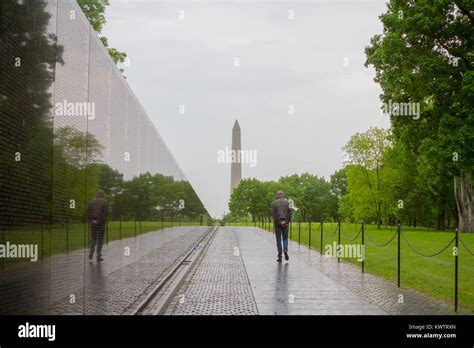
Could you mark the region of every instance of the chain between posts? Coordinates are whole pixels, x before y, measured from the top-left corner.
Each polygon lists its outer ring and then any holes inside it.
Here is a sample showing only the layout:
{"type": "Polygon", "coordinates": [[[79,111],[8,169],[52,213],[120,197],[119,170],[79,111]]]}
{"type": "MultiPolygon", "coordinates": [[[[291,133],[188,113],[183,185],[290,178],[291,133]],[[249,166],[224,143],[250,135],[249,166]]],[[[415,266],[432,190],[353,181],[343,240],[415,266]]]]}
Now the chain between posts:
{"type": "Polygon", "coordinates": [[[366,233],[366,235],[373,245],[377,246],[378,247],[384,247],[390,244],[398,233],[398,231],[396,231],[393,235],[388,241],[388,242],[382,244],[378,244],[371,238],[369,234],[366,233]]]}
{"type": "Polygon", "coordinates": [[[433,257],[438,255],[445,251],[453,242],[454,240],[455,242],[456,237],[453,237],[451,240],[447,245],[437,252],[430,254],[425,254],[415,249],[415,247],[410,243],[406,237],[404,232],[402,230],[401,234],[403,238],[405,241],[414,252],[419,255],[425,257],[433,257]]]}
{"type": "Polygon", "coordinates": [[[466,250],[471,256],[474,256],[474,254],[468,247],[462,239],[463,238],[459,237],[458,236],[459,240],[466,250]]]}
{"type": "Polygon", "coordinates": [[[331,238],[337,233],[338,229],[338,225],[336,225],[336,227],[334,231],[329,237],[331,238]]]}
{"type": "Polygon", "coordinates": [[[361,227],[358,232],[354,238],[349,239],[346,237],[347,235],[342,227],[341,231],[343,234],[343,238],[347,241],[351,242],[356,240],[361,233],[362,231],[362,224],[361,227]]]}

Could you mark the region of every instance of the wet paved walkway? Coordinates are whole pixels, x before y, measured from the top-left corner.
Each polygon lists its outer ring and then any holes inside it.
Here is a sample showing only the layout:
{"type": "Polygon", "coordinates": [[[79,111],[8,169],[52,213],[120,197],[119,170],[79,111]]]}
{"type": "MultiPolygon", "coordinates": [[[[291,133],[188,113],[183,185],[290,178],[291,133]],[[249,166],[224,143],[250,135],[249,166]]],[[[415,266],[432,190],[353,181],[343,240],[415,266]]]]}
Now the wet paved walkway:
{"type": "Polygon", "coordinates": [[[202,262],[190,276],[175,297],[167,314],[219,314],[302,315],[347,315],[414,314],[453,314],[452,308],[444,303],[427,297],[411,289],[397,288],[395,284],[370,274],[363,274],[357,266],[342,261],[339,265],[336,259],[322,256],[316,251],[291,241],[289,245],[290,260],[280,264],[276,262],[276,246],[273,234],[254,227],[224,227],[219,229],[202,262]],[[404,302],[400,302],[401,294],[404,302]],[[242,308],[248,309],[242,313],[242,308]]]}
{"type": "Polygon", "coordinates": [[[181,289],[176,295],[165,314],[182,315],[253,315],[258,314],[256,304],[253,298],[252,292],[246,272],[244,263],[240,254],[236,238],[232,231],[225,229],[219,229],[201,260],[187,277],[181,289]]]}
{"type": "Polygon", "coordinates": [[[208,231],[209,227],[191,226],[182,226],[146,233],[135,237],[112,241],[104,246],[103,255],[105,261],[98,263],[94,259],[90,262],[87,257],[88,252],[82,249],[54,255],[42,261],[16,266],[2,271],[0,279],[0,314],[129,314],[143,298],[149,289],[153,287],[176,261],[181,256],[208,231]]]}
{"type": "Polygon", "coordinates": [[[386,314],[383,310],[357,295],[344,286],[331,279],[323,273],[307,264],[302,257],[291,252],[289,262],[284,261],[280,263],[276,263],[276,247],[274,241],[267,239],[263,231],[244,229],[234,229],[240,247],[259,313],[272,315],[289,314],[311,315],[372,314],[386,314]]]}

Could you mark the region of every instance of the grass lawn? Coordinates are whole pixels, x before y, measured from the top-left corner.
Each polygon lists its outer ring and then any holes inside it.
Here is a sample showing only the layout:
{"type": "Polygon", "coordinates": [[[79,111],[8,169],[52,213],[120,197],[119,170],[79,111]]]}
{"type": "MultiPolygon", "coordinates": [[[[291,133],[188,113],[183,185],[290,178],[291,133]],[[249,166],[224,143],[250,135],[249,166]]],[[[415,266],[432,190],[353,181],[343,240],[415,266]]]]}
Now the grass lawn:
{"type": "MultiPolygon", "coordinates": [[[[40,258],[45,258],[52,254],[62,253],[83,248],[88,245],[89,239],[89,235],[87,231],[87,225],[83,223],[76,223],[65,226],[55,226],[51,229],[47,228],[27,229],[23,229],[4,231],[0,231],[0,243],[3,244],[7,241],[17,244],[38,244],[38,253],[40,258]]],[[[142,221],[144,222],[124,221],[120,222],[114,221],[110,221],[104,239],[104,244],[110,241],[126,238],[133,237],[140,234],[158,230],[164,228],[173,226],[173,222],[164,222],[163,227],[161,221],[142,221]]],[[[9,259],[1,258],[0,261],[3,268],[24,262],[29,262],[29,260],[21,259],[9,259]]],[[[199,225],[199,222],[180,222],[178,226],[195,225],[199,225]]]]}
{"type": "MultiPolygon", "coordinates": [[[[453,251],[454,243],[439,255],[432,257],[424,257],[417,254],[411,249],[405,240],[401,236],[401,286],[417,289],[421,292],[442,300],[454,306],[454,260],[453,251]]],[[[366,225],[365,242],[365,271],[382,276],[397,283],[397,235],[387,247],[376,247],[373,242],[380,245],[387,243],[396,231],[396,227],[389,227],[378,230],[375,225],[366,225]]],[[[411,228],[404,226],[402,228],[408,241],[420,252],[424,254],[431,254],[440,250],[448,244],[454,236],[454,231],[438,232],[421,227],[411,228]]],[[[459,276],[458,305],[474,312],[474,257],[459,243],[459,276]]],[[[352,243],[345,240],[354,238],[360,229],[360,224],[342,224],[341,244],[361,244],[361,234],[352,243]]],[[[301,233],[298,232],[298,224],[294,223],[291,227],[290,239],[298,242],[300,237],[301,244],[308,245],[309,239],[309,229],[308,223],[301,223],[301,233]]],[[[337,228],[337,223],[323,223],[323,253],[326,245],[337,241],[337,232],[331,236],[337,228]]],[[[320,250],[320,223],[311,223],[311,247],[320,250]]],[[[460,233],[460,237],[472,252],[474,251],[474,234],[460,233]]],[[[354,258],[342,258],[342,260],[361,266],[361,262],[354,258]]],[[[238,223],[239,226],[245,226],[245,223],[238,223]]],[[[234,226],[231,222],[228,226],[234,226]]],[[[254,225],[248,222],[248,226],[254,225]]]]}

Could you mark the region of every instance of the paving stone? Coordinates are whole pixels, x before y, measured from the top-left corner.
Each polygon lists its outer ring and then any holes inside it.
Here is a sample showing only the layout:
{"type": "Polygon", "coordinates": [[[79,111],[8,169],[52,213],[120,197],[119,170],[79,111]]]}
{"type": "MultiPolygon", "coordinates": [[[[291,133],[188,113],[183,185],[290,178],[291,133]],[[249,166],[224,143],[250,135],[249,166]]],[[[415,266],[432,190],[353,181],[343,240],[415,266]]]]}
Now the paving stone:
{"type": "Polygon", "coordinates": [[[189,274],[182,287],[176,294],[165,314],[176,315],[253,315],[258,314],[257,307],[253,297],[249,282],[240,253],[235,254],[237,243],[233,231],[226,228],[220,228],[197,266],[189,274]]]}

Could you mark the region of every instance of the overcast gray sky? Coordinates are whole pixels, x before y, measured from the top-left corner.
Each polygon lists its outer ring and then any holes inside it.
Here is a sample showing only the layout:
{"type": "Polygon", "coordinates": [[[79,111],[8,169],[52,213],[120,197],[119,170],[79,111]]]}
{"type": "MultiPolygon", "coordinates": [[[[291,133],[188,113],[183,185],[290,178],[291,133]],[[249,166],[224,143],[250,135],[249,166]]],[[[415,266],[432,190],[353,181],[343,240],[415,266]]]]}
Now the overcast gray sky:
{"type": "Polygon", "coordinates": [[[374,34],[381,33],[382,25],[377,17],[385,11],[385,2],[380,0],[366,1],[209,1],[112,0],[106,15],[108,22],[104,31],[112,46],[127,52],[130,62],[125,73],[132,88],[212,216],[219,217],[226,211],[230,192],[230,164],[218,163],[217,152],[231,146],[231,129],[237,117],[242,131],[242,149],[257,151],[257,166],[242,165],[243,177],[254,177],[260,180],[277,179],[282,176],[306,172],[327,178],[336,170],[342,167],[343,155],[341,148],[353,133],[365,131],[371,126],[389,127],[389,118],[380,114],[379,87],[373,81],[374,71],[364,67],[364,48],[374,34]],[[184,115],[179,112],[179,105],[184,105],[184,115]],[[294,105],[294,114],[289,113],[289,105],[294,105]],[[234,66],[237,58],[240,66],[234,66]]]}

